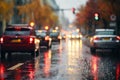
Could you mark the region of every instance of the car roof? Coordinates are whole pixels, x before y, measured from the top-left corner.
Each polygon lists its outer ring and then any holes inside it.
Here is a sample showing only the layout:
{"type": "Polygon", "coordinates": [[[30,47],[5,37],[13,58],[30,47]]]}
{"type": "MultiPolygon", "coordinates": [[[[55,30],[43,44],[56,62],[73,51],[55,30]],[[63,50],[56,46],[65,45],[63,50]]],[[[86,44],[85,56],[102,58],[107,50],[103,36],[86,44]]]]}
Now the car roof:
{"type": "Polygon", "coordinates": [[[8,24],[8,26],[23,26],[24,27],[29,25],[27,24],[8,24]]]}
{"type": "Polygon", "coordinates": [[[11,28],[22,28],[33,29],[32,27],[31,27],[27,24],[10,24],[12,25],[8,25],[6,28],[6,29],[11,28]]]}
{"type": "Polygon", "coordinates": [[[44,32],[48,32],[45,30],[34,30],[37,32],[41,32],[39,33],[44,32]]]}

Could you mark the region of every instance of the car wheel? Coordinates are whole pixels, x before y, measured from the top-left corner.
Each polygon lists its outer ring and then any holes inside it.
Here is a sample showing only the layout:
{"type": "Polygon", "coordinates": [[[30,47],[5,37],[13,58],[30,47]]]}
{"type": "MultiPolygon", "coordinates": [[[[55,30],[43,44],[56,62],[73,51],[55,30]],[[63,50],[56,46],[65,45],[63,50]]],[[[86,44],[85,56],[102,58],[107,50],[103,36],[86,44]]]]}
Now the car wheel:
{"type": "Polygon", "coordinates": [[[33,57],[34,58],[36,54],[36,52],[34,51],[32,52],[31,53],[31,57],[33,57]]]}
{"type": "Polygon", "coordinates": [[[95,54],[96,50],[96,49],[92,47],[93,48],[90,48],[91,53],[94,54],[95,54]]]}
{"type": "Polygon", "coordinates": [[[11,57],[12,55],[12,53],[10,52],[6,53],[8,54],[7,57],[11,57]]]}
{"type": "Polygon", "coordinates": [[[51,45],[48,47],[51,48],[53,46],[51,45]]]}
{"type": "Polygon", "coordinates": [[[112,50],[114,56],[119,56],[119,49],[117,48],[113,49],[112,50]]]}
{"type": "Polygon", "coordinates": [[[47,45],[47,47],[46,45],[47,49],[51,48],[51,45],[47,45]]]}
{"type": "Polygon", "coordinates": [[[37,55],[35,56],[39,56],[40,52],[40,49],[38,49],[35,54],[37,55]]]}
{"type": "Polygon", "coordinates": [[[48,50],[50,47],[49,45],[46,46],[48,50]]]}
{"type": "Polygon", "coordinates": [[[39,48],[37,51],[35,51],[31,52],[31,56],[34,57],[35,57],[39,56],[40,50],[39,48]]]}
{"type": "Polygon", "coordinates": [[[5,59],[6,52],[2,51],[1,52],[1,59],[5,59]]]}

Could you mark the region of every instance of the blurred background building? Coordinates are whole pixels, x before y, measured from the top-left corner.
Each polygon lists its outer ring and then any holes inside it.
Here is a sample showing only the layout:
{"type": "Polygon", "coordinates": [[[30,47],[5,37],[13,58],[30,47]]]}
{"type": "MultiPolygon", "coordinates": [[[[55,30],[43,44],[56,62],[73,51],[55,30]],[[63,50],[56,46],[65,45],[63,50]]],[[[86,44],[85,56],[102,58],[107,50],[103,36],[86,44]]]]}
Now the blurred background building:
{"type": "Polygon", "coordinates": [[[18,6],[26,4],[31,2],[31,0],[14,0],[14,6],[15,4],[14,9],[14,11],[13,16],[10,22],[11,23],[16,23],[14,24],[20,23],[18,24],[23,23],[22,21],[22,17],[23,19],[24,15],[19,15],[19,13],[17,7],[18,6]]]}
{"type": "MultiPolygon", "coordinates": [[[[57,16],[58,14],[59,20],[59,24],[61,25],[63,25],[61,24],[66,25],[65,22],[69,23],[68,22],[67,19],[65,17],[63,12],[59,10],[59,6],[57,4],[55,0],[39,0],[41,1],[41,5],[49,5],[55,13],[57,16]]],[[[10,23],[16,23],[14,24],[19,23],[23,23],[22,19],[23,19],[25,15],[19,15],[19,13],[17,7],[17,6],[24,5],[31,2],[31,0],[14,0],[15,2],[14,1],[15,4],[14,9],[14,13],[12,19],[11,18],[10,23]]],[[[25,23],[28,22],[27,20],[25,23]]]]}
{"type": "MultiPolygon", "coordinates": [[[[59,20],[58,25],[64,28],[65,28],[65,25],[66,27],[69,23],[67,19],[68,18],[65,18],[63,11],[61,11],[59,10],[59,6],[57,4],[55,0],[39,0],[41,1],[41,5],[46,6],[44,5],[49,5],[52,9],[54,12],[54,14],[58,16],[59,20]]],[[[16,23],[14,24],[19,23],[20,24],[21,23],[28,23],[29,22],[29,18],[28,17],[27,21],[22,22],[24,21],[21,20],[25,18],[23,17],[27,16],[23,14],[24,15],[19,15],[19,13],[17,9],[17,6],[24,5],[29,3],[33,0],[15,0],[15,4],[13,17],[12,18],[10,22],[11,23],[16,23]]]]}

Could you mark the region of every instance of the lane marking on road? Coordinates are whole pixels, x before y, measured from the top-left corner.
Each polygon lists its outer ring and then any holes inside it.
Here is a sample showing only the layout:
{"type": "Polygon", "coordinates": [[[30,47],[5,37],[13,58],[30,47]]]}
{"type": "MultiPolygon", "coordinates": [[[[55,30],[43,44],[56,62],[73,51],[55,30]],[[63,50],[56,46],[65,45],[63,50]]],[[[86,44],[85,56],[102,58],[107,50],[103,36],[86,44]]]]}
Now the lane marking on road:
{"type": "Polygon", "coordinates": [[[19,63],[7,69],[8,70],[14,70],[23,65],[25,63],[19,63]]]}

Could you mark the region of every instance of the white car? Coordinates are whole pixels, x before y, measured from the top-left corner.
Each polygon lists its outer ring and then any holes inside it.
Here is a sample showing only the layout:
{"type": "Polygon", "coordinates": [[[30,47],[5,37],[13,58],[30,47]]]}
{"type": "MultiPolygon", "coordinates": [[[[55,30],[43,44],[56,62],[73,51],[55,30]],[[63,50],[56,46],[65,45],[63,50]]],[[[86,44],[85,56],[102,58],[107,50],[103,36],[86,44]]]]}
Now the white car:
{"type": "Polygon", "coordinates": [[[114,29],[96,29],[95,34],[92,38],[91,36],[90,42],[91,48],[90,49],[92,53],[95,53],[96,51],[96,49],[111,49],[116,52],[117,51],[119,51],[120,41],[120,36],[117,36],[114,29]]]}

